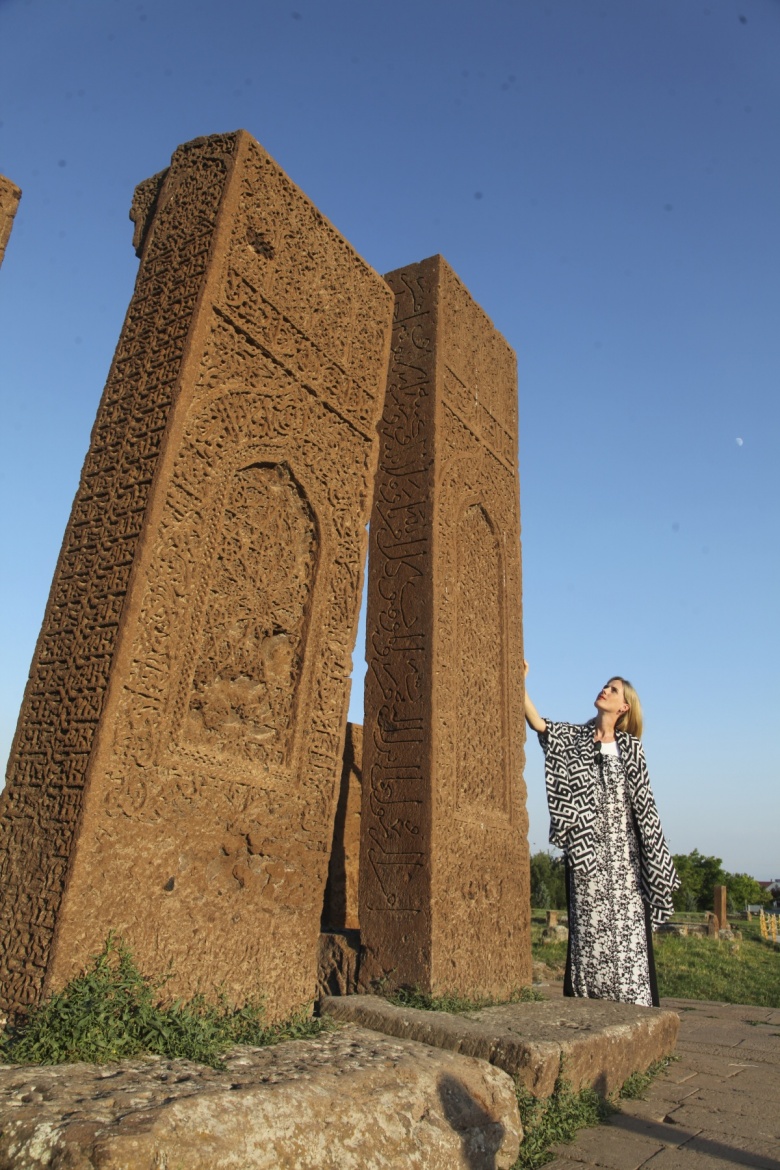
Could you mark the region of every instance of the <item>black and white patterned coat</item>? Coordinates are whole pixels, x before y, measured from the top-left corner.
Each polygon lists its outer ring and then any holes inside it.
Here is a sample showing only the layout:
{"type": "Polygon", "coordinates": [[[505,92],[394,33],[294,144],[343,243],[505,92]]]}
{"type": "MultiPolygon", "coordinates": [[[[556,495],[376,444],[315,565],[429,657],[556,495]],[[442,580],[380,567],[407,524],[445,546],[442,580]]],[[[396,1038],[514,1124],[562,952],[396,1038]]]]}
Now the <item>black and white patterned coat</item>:
{"type": "MultiPolygon", "coordinates": [[[[583,725],[547,721],[547,730],[538,736],[545,755],[545,776],[550,817],[550,842],[565,851],[572,869],[590,877],[597,864],[594,846],[594,825],[597,815],[594,797],[594,719],[583,725]]],[[[680,884],[662,830],[652,791],[641,741],[628,733],[616,731],[615,736],[627,779],[630,802],[640,848],[642,896],[649,907],[653,926],[662,925],[673,913],[672,893],[680,884]]]]}

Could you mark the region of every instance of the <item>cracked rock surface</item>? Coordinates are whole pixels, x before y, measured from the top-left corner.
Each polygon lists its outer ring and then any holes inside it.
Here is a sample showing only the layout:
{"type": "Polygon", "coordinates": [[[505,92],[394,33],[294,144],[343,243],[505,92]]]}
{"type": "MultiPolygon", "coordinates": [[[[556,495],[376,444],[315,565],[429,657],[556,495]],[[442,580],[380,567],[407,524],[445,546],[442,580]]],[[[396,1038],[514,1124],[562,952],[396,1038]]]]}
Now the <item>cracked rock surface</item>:
{"type": "Polygon", "coordinates": [[[443,1170],[511,1167],[522,1136],[512,1078],[484,1061],[381,1035],[355,1025],[310,1040],[290,1042],[271,1048],[236,1047],[226,1056],[224,1071],[185,1061],[154,1058],[111,1065],[0,1066],[0,1170],[249,1170],[337,1168],[341,1170],[390,1170],[399,1166],[443,1170]]]}

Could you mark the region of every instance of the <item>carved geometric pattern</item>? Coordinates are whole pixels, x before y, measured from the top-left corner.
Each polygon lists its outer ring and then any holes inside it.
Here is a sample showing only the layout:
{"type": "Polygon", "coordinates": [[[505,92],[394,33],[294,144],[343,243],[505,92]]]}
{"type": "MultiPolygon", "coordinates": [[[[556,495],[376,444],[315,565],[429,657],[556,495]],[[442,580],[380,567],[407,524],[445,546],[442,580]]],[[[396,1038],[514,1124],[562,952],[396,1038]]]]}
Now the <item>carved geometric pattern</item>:
{"type": "Polygon", "coordinates": [[[286,760],[301,669],[317,553],[316,523],[307,500],[285,464],[243,467],[234,474],[226,503],[216,559],[207,593],[203,632],[185,718],[184,737],[191,744],[244,759],[281,763],[286,760]]]}
{"type": "Polygon", "coordinates": [[[236,136],[215,136],[197,153],[182,146],[176,154],[186,163],[186,191],[179,189],[160,210],[155,235],[142,266],[102,398],[64,540],[31,669],[9,762],[6,787],[0,799],[0,980],[8,1004],[34,1002],[41,993],[81,804],[87,766],[105,697],[125,595],[147,505],[154,466],[166,426],[194,305],[205,273],[221,194],[236,136]]]}
{"type": "Polygon", "coordinates": [[[169,170],[140,186],[133,213],[141,264],[60,558],[19,724],[2,811],[0,929],[7,931],[0,968],[8,1003],[35,1002],[45,986],[58,986],[99,947],[109,928],[125,934],[143,969],[153,973],[174,967],[173,994],[220,986],[237,1001],[262,989],[274,1014],[283,1014],[314,994],[320,916],[341,758],[376,446],[375,427],[386,375],[392,297],[387,288],[248,134],[240,132],[185,144],[174,153],[169,170]]]}
{"type": "Polygon", "coordinates": [[[516,369],[512,351],[443,260],[437,256],[386,276],[397,300],[386,404],[380,425],[380,456],[370,534],[360,909],[363,985],[379,978],[391,983],[501,995],[530,978],[527,822],[524,801],[516,369]]]}
{"type": "Polygon", "coordinates": [[[456,804],[459,811],[481,816],[487,812],[509,814],[506,763],[504,625],[503,569],[499,540],[487,512],[481,504],[472,503],[461,515],[456,536],[458,570],[457,624],[458,662],[455,676],[457,691],[457,789],[456,804]]]}
{"type": "Polygon", "coordinates": [[[360,905],[361,932],[368,923],[368,938],[375,936],[374,952],[395,953],[409,982],[423,984],[430,969],[430,878],[428,830],[431,758],[430,669],[431,528],[433,483],[434,319],[424,285],[403,272],[386,278],[396,296],[396,314],[384,410],[380,426],[380,447],[370,531],[365,702],[366,720],[363,732],[363,805],[361,826],[360,905]],[[414,946],[403,944],[412,921],[414,946]]]}

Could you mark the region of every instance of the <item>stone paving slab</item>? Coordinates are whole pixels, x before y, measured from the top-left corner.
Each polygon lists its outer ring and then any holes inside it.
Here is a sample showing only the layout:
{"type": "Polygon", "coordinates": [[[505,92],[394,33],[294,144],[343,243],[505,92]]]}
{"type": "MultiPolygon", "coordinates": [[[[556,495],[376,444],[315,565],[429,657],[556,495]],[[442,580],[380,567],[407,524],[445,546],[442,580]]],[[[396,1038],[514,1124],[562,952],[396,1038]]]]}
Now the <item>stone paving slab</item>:
{"type": "Polygon", "coordinates": [[[759,1029],[749,1021],[759,1019],[773,1022],[779,1014],[775,1009],[664,999],[661,1006],[673,1008],[680,1013],[679,1058],[649,1088],[643,1100],[626,1100],[619,1102],[620,1111],[602,1127],[581,1131],[573,1144],[557,1147],[555,1159],[544,1170],[584,1170],[601,1166],[609,1170],[726,1170],[730,1167],[760,1170],[780,1170],[780,1044],[757,1044],[752,1037],[759,1029]]]}
{"type": "Polygon", "coordinates": [[[557,998],[549,1001],[499,1005],[464,1014],[425,1011],[393,1005],[378,996],[358,995],[320,1000],[320,1010],[325,1014],[391,1035],[482,1058],[520,1079],[529,1091],[538,1097],[550,1096],[561,1068],[573,1088],[592,1087],[605,1096],[615,1093],[630,1075],[673,1052],[680,1022],[675,1012],[596,1000],[557,998]]]}
{"type": "Polygon", "coordinates": [[[694,1138],[684,1148],[686,1155],[701,1155],[718,1158],[720,1165],[718,1170],[724,1170],[724,1165],[747,1166],[756,1166],[766,1170],[780,1170],[780,1151],[776,1140],[767,1140],[753,1136],[747,1139],[731,1133],[728,1137],[708,1136],[703,1133],[694,1138]]]}
{"type": "MultiPolygon", "coordinates": [[[[667,1111],[674,1105],[678,1104],[688,1097],[697,1092],[698,1087],[696,1074],[682,1081],[674,1081],[667,1075],[655,1081],[648,1092],[648,1096],[662,1104],[667,1111]]],[[[632,1102],[625,1102],[622,1104],[629,1104],[632,1102]]]]}
{"type": "Polygon", "coordinates": [[[751,1005],[724,1003],[719,1001],[697,1000],[688,1000],[672,997],[663,997],[663,1005],[679,1012],[689,1012],[694,1019],[709,1018],[727,1019],[735,1018],[740,1020],[749,1018],[754,1019],[764,1018],[768,1020],[774,1017],[780,1020],[780,1013],[778,1009],[761,1005],[751,1005]]]}
{"type": "Polygon", "coordinates": [[[760,1049],[771,1048],[777,1045],[776,1038],[755,1026],[746,1032],[744,1022],[733,1020],[723,1021],[709,1018],[703,1023],[692,1020],[692,1026],[686,1036],[686,1044],[712,1044],[722,1047],[760,1049]]]}
{"type": "Polygon", "coordinates": [[[770,1095],[777,1101],[779,1088],[778,1081],[778,1071],[776,1067],[768,1072],[766,1066],[762,1068],[750,1066],[744,1066],[739,1069],[734,1077],[723,1083],[736,1091],[750,1093],[759,1099],[770,1095]]]}
{"type": "MultiPolygon", "coordinates": [[[[763,1117],[767,1115],[766,1100],[770,1097],[777,1099],[774,1090],[776,1086],[767,1085],[765,1094],[756,1094],[753,1090],[745,1091],[740,1088],[740,1077],[728,1078],[718,1087],[705,1087],[697,1084],[692,1086],[693,1092],[678,1104],[681,1106],[695,1102],[699,1108],[702,1104],[706,1109],[744,1115],[757,1115],[763,1117]]],[[[773,1115],[772,1123],[776,1131],[773,1135],[780,1138],[780,1100],[771,1111],[773,1115]]]]}
{"type": "Polygon", "coordinates": [[[671,1109],[680,1101],[669,1101],[655,1093],[652,1098],[647,1098],[631,1100],[620,1100],[620,1107],[621,1116],[644,1123],[663,1124],[671,1109]]]}
{"type": "Polygon", "coordinates": [[[690,1102],[686,1102],[669,1112],[668,1119],[676,1125],[712,1137],[733,1134],[748,1138],[755,1137],[762,1140],[774,1141],[776,1149],[780,1155],[780,1142],[778,1124],[770,1121],[768,1111],[764,1108],[754,1107],[745,1111],[693,1098],[690,1102]]]}
{"type": "Polygon", "coordinates": [[[680,1080],[690,1079],[700,1073],[707,1073],[717,1077],[733,1076],[751,1070],[759,1070],[763,1067],[761,1063],[737,1059],[732,1052],[719,1051],[714,1054],[698,1050],[678,1040],[676,1054],[680,1062],[674,1069],[670,1069],[667,1075],[680,1080]]]}
{"type": "MultiPolygon", "coordinates": [[[[671,1092],[678,1090],[685,1095],[710,1089],[716,1090],[720,1089],[729,1093],[748,1093],[760,1096],[767,1085],[766,1074],[761,1075],[759,1080],[750,1080],[751,1067],[743,1065],[726,1066],[727,1075],[718,1075],[703,1071],[697,1071],[682,1081],[676,1082],[671,1079],[677,1066],[675,1061],[675,1066],[670,1066],[668,1073],[663,1079],[653,1085],[653,1092],[661,1091],[663,1086],[669,1090],[668,1100],[672,1100],[671,1092]]],[[[676,1100],[681,1100],[683,1096],[677,1096],[676,1100]]]]}
{"type": "Polygon", "coordinates": [[[510,1167],[516,1158],[522,1133],[513,1082],[506,1073],[482,1061],[350,1026],[308,1041],[298,1041],[269,1048],[236,1048],[226,1057],[226,1070],[215,1070],[188,1061],[136,1060],[114,1065],[0,1066],[0,1170],[178,1170],[399,1170],[491,1170],[510,1167]]]}
{"type": "MultiPolygon", "coordinates": [[[[645,1170],[723,1170],[730,1165],[738,1165],[742,1167],[755,1167],[759,1170],[773,1170],[761,1156],[745,1155],[745,1160],[738,1163],[724,1161],[721,1147],[713,1146],[707,1150],[693,1149],[665,1149],[646,1164],[645,1170]]],[[[727,1152],[729,1158],[734,1151],[730,1148],[727,1152]]]]}
{"type": "Polygon", "coordinates": [[[685,1041],[680,1044],[678,1050],[683,1058],[687,1058],[692,1055],[705,1057],[709,1055],[719,1059],[725,1059],[730,1067],[758,1067],[764,1065],[773,1066],[776,1062],[776,1055],[773,1050],[756,1047],[748,1047],[749,1037],[746,1037],[745,1043],[740,1045],[721,1045],[696,1041],[685,1041]]]}
{"type": "Polygon", "coordinates": [[[576,1142],[571,1145],[559,1146],[556,1151],[572,1162],[589,1164],[616,1170],[637,1170],[654,1154],[660,1152],[664,1147],[664,1142],[618,1130],[609,1126],[601,1126],[597,1128],[581,1131],[576,1142]]]}

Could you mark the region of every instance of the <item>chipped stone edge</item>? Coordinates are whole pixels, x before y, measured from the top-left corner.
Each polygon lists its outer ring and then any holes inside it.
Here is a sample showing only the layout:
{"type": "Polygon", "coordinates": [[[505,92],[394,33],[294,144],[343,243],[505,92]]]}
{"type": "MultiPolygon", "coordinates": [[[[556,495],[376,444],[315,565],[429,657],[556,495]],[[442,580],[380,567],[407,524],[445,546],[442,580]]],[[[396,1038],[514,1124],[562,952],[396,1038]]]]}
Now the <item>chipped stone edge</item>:
{"type": "MultiPolygon", "coordinates": [[[[604,1091],[598,1071],[587,1067],[590,1062],[578,1060],[591,1049],[628,1047],[639,1031],[647,1043],[641,1070],[674,1050],[679,1028],[679,1017],[670,1010],[648,1010],[648,1016],[635,1023],[620,1021],[581,1036],[553,1041],[521,1037],[460,1015],[396,1006],[377,996],[324,997],[320,1002],[320,1012],[340,1022],[350,1022],[403,1039],[409,1039],[488,1061],[520,1080],[535,1097],[551,1096],[562,1068],[569,1067],[569,1080],[575,1090],[591,1087],[604,1091]],[[586,1066],[578,1071],[570,1066],[576,1061],[586,1066]]],[[[632,1071],[640,1071],[634,1061],[620,1069],[618,1081],[605,1087],[607,1093],[614,1091],[632,1071]]],[[[623,1061],[613,1061],[618,1068],[623,1061]]]]}

